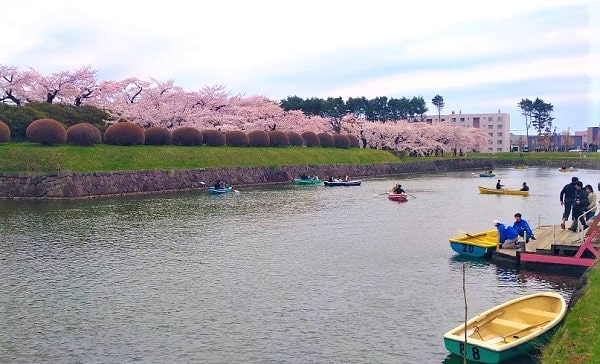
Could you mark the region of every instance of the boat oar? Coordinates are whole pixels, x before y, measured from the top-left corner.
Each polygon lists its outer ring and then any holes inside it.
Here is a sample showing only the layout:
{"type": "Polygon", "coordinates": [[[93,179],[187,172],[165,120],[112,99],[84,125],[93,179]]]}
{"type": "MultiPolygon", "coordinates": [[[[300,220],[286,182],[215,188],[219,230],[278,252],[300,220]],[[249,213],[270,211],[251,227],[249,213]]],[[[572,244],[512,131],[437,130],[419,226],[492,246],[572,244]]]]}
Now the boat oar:
{"type": "Polygon", "coordinates": [[[373,197],[377,197],[382,195],[386,195],[390,193],[388,192],[383,192],[385,193],[374,194],[373,197]]]}
{"type": "Polygon", "coordinates": [[[471,238],[476,239],[480,241],[484,241],[480,239],[479,238],[472,235],[468,233],[461,229],[457,229],[459,232],[471,238]]]}
{"type": "Polygon", "coordinates": [[[537,324],[533,324],[523,328],[514,331],[506,335],[501,336],[487,340],[486,343],[495,344],[504,341],[508,338],[520,333],[524,331],[530,330],[542,325],[546,324],[553,320],[547,320],[537,324]]]}
{"type": "Polygon", "coordinates": [[[470,329],[467,332],[467,336],[471,336],[474,332],[482,326],[491,321],[499,316],[501,316],[506,311],[502,310],[501,311],[497,311],[492,314],[488,316],[483,320],[475,325],[470,329]]]}

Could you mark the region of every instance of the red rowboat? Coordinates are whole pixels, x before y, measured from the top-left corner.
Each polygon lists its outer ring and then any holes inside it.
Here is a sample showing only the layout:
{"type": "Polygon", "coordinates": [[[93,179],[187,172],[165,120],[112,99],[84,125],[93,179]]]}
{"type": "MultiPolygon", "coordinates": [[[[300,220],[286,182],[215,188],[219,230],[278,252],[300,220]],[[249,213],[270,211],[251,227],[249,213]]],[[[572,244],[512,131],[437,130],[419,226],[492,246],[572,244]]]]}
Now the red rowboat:
{"type": "Polygon", "coordinates": [[[401,202],[406,202],[407,200],[407,196],[406,194],[402,194],[388,193],[388,199],[391,200],[401,202]]]}

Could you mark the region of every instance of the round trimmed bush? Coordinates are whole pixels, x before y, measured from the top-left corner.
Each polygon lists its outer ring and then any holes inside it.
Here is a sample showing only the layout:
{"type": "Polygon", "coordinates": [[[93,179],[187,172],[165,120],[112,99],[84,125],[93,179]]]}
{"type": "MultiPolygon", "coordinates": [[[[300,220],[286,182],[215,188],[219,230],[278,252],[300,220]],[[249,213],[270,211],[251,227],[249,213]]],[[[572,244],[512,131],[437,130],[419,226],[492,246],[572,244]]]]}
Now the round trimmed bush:
{"type": "Polygon", "coordinates": [[[303,139],[305,144],[307,147],[311,147],[320,146],[320,140],[316,133],[309,131],[305,132],[304,131],[301,135],[303,139]]]}
{"type": "Polygon", "coordinates": [[[172,144],[172,134],[170,130],[162,127],[150,127],[144,131],[145,137],[145,145],[168,145],[172,144]]]}
{"type": "Polygon", "coordinates": [[[202,131],[203,140],[205,145],[212,146],[225,146],[226,144],[226,139],[224,133],[215,129],[207,129],[202,131]]]}
{"type": "Polygon", "coordinates": [[[41,143],[42,145],[65,144],[67,140],[67,132],[63,125],[57,121],[52,119],[37,119],[28,126],[26,130],[26,137],[28,141],[41,143]]]}
{"type": "Polygon", "coordinates": [[[204,140],[204,134],[197,129],[193,127],[179,127],[172,132],[172,142],[174,145],[189,146],[199,146],[203,144],[204,140]]]}
{"type": "Polygon", "coordinates": [[[354,135],[352,134],[348,134],[345,136],[347,136],[350,142],[350,148],[360,148],[360,142],[358,138],[354,135]]]}
{"type": "Polygon", "coordinates": [[[260,130],[255,130],[248,133],[249,143],[250,146],[255,147],[266,147],[270,145],[270,139],[269,135],[266,131],[260,130]]]}
{"type": "Polygon", "coordinates": [[[106,130],[104,136],[104,140],[106,144],[127,146],[134,145],[143,145],[145,141],[145,137],[144,130],[139,125],[126,121],[121,121],[111,125],[106,130]]]}
{"type": "Polygon", "coordinates": [[[96,144],[101,143],[102,139],[101,133],[99,129],[95,126],[89,123],[79,123],[69,127],[67,130],[67,142],[75,145],[84,146],[90,146],[96,144]]]}
{"type": "Polygon", "coordinates": [[[285,132],[278,130],[273,130],[268,132],[270,140],[270,145],[274,147],[284,147],[289,146],[289,140],[286,132],[285,132]]]}
{"type": "Polygon", "coordinates": [[[287,134],[289,142],[289,145],[294,146],[301,146],[304,144],[304,140],[300,134],[295,132],[288,132],[287,134]]]}
{"type": "Polygon", "coordinates": [[[333,137],[334,143],[335,148],[348,149],[350,148],[350,141],[346,135],[338,134],[334,134],[333,137]]]}
{"type": "Polygon", "coordinates": [[[245,132],[237,130],[233,131],[228,131],[225,133],[226,145],[231,146],[237,147],[241,147],[248,146],[249,144],[249,140],[248,136],[245,132]]]}
{"type": "Polygon", "coordinates": [[[334,141],[333,136],[327,133],[323,132],[317,134],[318,138],[319,138],[320,144],[323,147],[333,147],[334,145],[334,141]]]}
{"type": "Polygon", "coordinates": [[[10,129],[7,124],[3,123],[5,122],[0,121],[0,143],[7,142],[11,141],[10,140],[10,129]]]}

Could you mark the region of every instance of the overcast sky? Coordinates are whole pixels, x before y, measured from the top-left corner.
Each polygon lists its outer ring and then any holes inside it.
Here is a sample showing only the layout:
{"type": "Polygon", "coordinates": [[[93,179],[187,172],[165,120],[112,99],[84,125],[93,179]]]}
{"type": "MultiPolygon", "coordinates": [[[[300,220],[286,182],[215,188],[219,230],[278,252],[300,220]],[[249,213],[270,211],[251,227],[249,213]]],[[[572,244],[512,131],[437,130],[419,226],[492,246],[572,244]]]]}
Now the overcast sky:
{"type": "Polygon", "coordinates": [[[292,95],[303,97],[404,97],[423,96],[432,115],[438,113],[430,101],[437,93],[443,97],[446,105],[442,112],[484,113],[501,111],[511,113],[511,130],[517,134],[524,134],[523,118],[516,104],[523,98],[539,98],[554,105],[554,124],[559,132],[570,128],[570,132],[600,125],[600,2],[592,0],[410,1],[305,0],[301,1],[269,0],[171,1],[93,1],[40,0],[36,1],[15,1],[4,7],[1,15],[3,39],[0,48],[0,63],[23,69],[31,67],[44,74],[90,66],[99,71],[99,80],[119,80],[127,77],[152,78],[164,81],[171,79],[185,89],[196,90],[206,85],[223,84],[231,94],[262,95],[278,101],[292,95]]]}

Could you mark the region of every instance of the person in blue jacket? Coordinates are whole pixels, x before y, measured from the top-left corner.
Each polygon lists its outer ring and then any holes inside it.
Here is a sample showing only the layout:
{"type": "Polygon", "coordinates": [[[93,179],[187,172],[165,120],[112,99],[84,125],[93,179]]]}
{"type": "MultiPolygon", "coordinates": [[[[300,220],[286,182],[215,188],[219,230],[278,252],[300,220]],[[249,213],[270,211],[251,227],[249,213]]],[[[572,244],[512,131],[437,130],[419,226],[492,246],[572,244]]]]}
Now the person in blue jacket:
{"type": "Polygon", "coordinates": [[[517,249],[517,242],[519,236],[517,230],[513,226],[501,224],[498,220],[494,220],[494,224],[498,230],[499,236],[499,240],[501,248],[508,249],[517,249]]]}
{"type": "Polygon", "coordinates": [[[519,236],[524,237],[526,245],[528,243],[530,239],[535,240],[537,239],[535,237],[530,226],[526,220],[522,219],[522,214],[520,213],[515,213],[514,218],[515,216],[515,223],[514,221],[513,226],[517,231],[519,236]]]}

